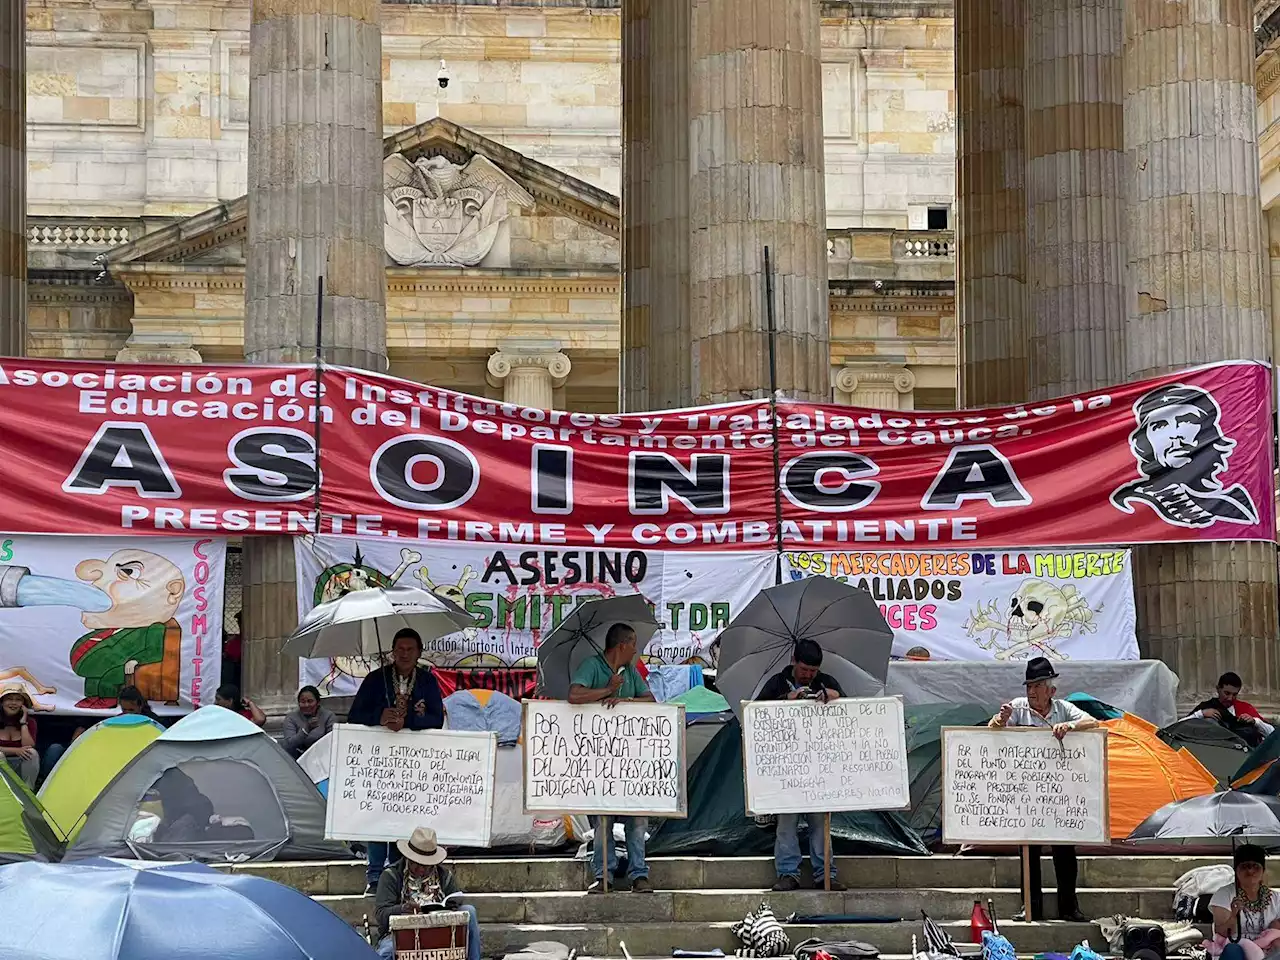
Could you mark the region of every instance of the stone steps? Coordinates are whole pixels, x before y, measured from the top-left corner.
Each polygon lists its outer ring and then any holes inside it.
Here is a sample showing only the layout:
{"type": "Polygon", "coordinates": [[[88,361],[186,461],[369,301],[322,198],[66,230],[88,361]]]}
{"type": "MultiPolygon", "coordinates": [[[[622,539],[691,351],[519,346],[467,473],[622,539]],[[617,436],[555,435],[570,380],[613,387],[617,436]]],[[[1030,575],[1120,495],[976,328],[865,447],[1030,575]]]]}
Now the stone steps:
{"type": "MultiPolygon", "coordinates": [[[[923,857],[836,857],[839,878],[851,887],[869,890],[1017,890],[1020,885],[1020,862],[1015,856],[939,856],[923,857]]],[[[450,860],[460,886],[469,893],[580,892],[588,881],[587,862],[566,857],[484,858],[450,860]]],[[[650,859],[651,880],[660,891],[699,891],[766,890],[775,880],[772,857],[726,858],[666,857],[650,859]]],[[[1083,890],[1144,890],[1148,888],[1171,891],[1175,878],[1193,867],[1228,862],[1223,857],[1126,856],[1122,857],[1081,857],[1078,885],[1083,890]]],[[[364,887],[364,864],[356,861],[246,864],[232,869],[264,876],[309,894],[334,896],[360,894],[364,887]]],[[[1055,884],[1051,859],[1042,860],[1046,888],[1055,884]]]]}
{"type": "MultiPolygon", "coordinates": [[[[586,954],[602,957],[623,957],[622,943],[633,956],[669,957],[673,948],[706,950],[718,948],[730,955],[740,944],[733,935],[729,923],[513,924],[486,924],[481,927],[484,957],[498,957],[517,951],[533,941],[555,940],[586,954]]],[[[784,925],[793,947],[811,937],[833,940],[857,940],[870,943],[886,954],[909,954],[913,935],[921,937],[921,923],[860,924],[784,925]]],[[[1067,952],[1083,939],[1089,939],[1094,948],[1106,953],[1106,945],[1097,926],[1091,923],[1076,924],[1059,922],[1020,924],[1010,922],[1001,925],[1001,930],[1011,941],[1020,955],[1049,951],[1067,952]]],[[[942,925],[958,944],[969,941],[968,921],[942,925]]]]}
{"type": "MultiPolygon", "coordinates": [[[[852,890],[841,894],[812,891],[777,893],[764,890],[657,891],[652,894],[589,895],[579,889],[552,893],[467,893],[467,901],[476,907],[480,923],[534,924],[613,923],[708,923],[737,921],[765,899],[780,919],[787,916],[844,915],[875,921],[888,919],[918,922],[922,909],[939,922],[968,920],[974,899],[993,900],[997,917],[1010,917],[1022,907],[1018,890],[921,888],[911,889],[852,890]]],[[[1156,919],[1172,918],[1172,896],[1166,888],[1144,888],[1139,890],[1089,889],[1079,891],[1080,908],[1089,918],[1122,913],[1156,919]]],[[[315,899],[351,923],[358,923],[366,913],[372,916],[373,900],[360,895],[317,895],[315,899]]],[[[1056,915],[1056,897],[1051,893],[1046,896],[1049,915],[1056,915]]]]}

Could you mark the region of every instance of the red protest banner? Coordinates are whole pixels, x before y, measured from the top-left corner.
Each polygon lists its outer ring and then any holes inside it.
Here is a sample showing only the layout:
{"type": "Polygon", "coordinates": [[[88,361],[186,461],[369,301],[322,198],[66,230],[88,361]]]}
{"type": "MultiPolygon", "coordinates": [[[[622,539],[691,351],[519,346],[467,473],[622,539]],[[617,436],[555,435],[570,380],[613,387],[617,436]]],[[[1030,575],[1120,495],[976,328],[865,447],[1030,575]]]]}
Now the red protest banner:
{"type": "MultiPolygon", "coordinates": [[[[316,527],[314,418],[321,417],[321,533],[609,548],[771,549],[774,542],[773,431],[765,401],[628,416],[551,412],[508,405],[366,372],[328,369],[317,401],[310,369],[294,367],[124,365],[0,360],[0,440],[10,459],[1,499],[10,533],[307,533],[316,527]]],[[[1270,369],[1244,362],[1217,364],[1081,396],[1009,408],[951,413],[878,411],[790,402],[778,405],[784,540],[788,548],[892,545],[913,550],[1274,538],[1270,369]]]]}

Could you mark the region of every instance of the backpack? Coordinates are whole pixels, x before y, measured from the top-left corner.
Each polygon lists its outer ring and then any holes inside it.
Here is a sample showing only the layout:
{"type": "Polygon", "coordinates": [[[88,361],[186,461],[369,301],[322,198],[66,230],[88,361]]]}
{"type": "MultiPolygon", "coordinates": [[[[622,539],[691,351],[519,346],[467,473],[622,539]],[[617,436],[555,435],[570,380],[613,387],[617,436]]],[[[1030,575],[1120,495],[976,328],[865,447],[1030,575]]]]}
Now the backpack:
{"type": "Polygon", "coordinates": [[[987,930],[982,933],[982,960],[1017,960],[1016,953],[1013,946],[1007,938],[1000,934],[987,930]]]}
{"type": "Polygon", "coordinates": [[[811,938],[797,945],[794,952],[795,960],[820,960],[820,954],[835,960],[877,960],[879,953],[878,949],[867,943],[856,941],[829,941],[818,938],[811,938]]]}
{"type": "Polygon", "coordinates": [[[748,957],[777,958],[789,953],[791,941],[766,901],[740,921],[732,926],[731,931],[743,944],[742,948],[735,951],[735,956],[748,957]]]}

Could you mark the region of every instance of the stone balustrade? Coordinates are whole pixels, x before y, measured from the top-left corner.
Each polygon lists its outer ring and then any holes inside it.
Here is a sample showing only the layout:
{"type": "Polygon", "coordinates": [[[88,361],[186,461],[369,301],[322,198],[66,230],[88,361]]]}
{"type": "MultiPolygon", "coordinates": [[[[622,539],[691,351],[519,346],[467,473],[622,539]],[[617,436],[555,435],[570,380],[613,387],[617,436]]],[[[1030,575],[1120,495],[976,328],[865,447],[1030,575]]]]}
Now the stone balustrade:
{"type": "Polygon", "coordinates": [[[906,230],[887,228],[850,228],[826,231],[829,275],[832,280],[954,281],[956,238],[953,231],[906,230]]]}
{"type": "Polygon", "coordinates": [[[74,220],[58,218],[29,217],[27,221],[27,242],[30,247],[43,248],[110,248],[130,242],[143,234],[141,222],[108,220],[74,220]]]}

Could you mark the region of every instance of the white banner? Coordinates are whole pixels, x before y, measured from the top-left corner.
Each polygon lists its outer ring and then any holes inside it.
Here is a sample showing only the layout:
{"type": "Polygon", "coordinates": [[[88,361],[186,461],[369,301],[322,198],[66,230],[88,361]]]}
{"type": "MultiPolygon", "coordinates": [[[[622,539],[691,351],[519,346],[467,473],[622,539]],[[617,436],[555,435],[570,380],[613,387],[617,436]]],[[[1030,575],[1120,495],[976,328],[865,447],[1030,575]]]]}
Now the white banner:
{"type": "Polygon", "coordinates": [[[687,816],[684,706],[624,700],[611,708],[602,704],[573,705],[562,701],[525,700],[524,705],[524,809],[527,814],[545,813],[651,816],[681,819],[687,816]]]}
{"type": "Polygon", "coordinates": [[[327,799],[326,838],[363,841],[389,841],[407,839],[418,826],[430,824],[442,845],[488,847],[491,835],[497,737],[495,733],[451,731],[392,731],[379,727],[337,724],[330,736],[331,761],[327,799]]]}
{"type": "Polygon", "coordinates": [[[36,713],[116,713],[118,688],[129,683],[139,688],[157,713],[177,714],[211,702],[220,682],[226,542],[220,538],[0,536],[0,685],[20,683],[34,700],[36,713]]]}
{"type": "Polygon", "coordinates": [[[902,700],[894,697],[880,698],[841,698],[828,705],[812,701],[757,701],[744,705],[742,726],[746,806],[748,815],[872,810],[902,810],[911,806],[902,700]]]}
{"type": "Polygon", "coordinates": [[[1032,728],[992,729],[948,727],[943,729],[943,837],[946,844],[1075,844],[1104,845],[1110,842],[1107,773],[1107,730],[1094,730],[1068,734],[1061,742],[1049,730],[1032,728]]]}
{"type": "Polygon", "coordinates": [[[893,655],[900,657],[926,652],[929,659],[1022,661],[1041,656],[1054,660],[1139,660],[1135,631],[1135,609],[1130,551],[1105,549],[1096,551],[900,552],[851,552],[787,553],[785,560],[791,579],[823,574],[870,591],[894,632],[893,655]]]}
{"type": "MultiPolygon", "coordinates": [[[[361,539],[323,536],[295,538],[298,615],[302,617],[317,603],[366,585],[410,585],[446,596],[480,619],[480,625],[426,644],[424,658],[440,666],[481,667],[535,666],[537,644],[582,601],[639,592],[651,603],[657,620],[665,625],[642,652],[649,663],[709,663],[708,647],[728,623],[760,589],[773,584],[774,556],[767,553],[671,553],[637,550],[589,550],[542,546],[463,545],[389,538],[361,539]]],[[[351,658],[301,661],[301,683],[318,685],[324,695],[352,695],[371,664],[351,658]]]]}

